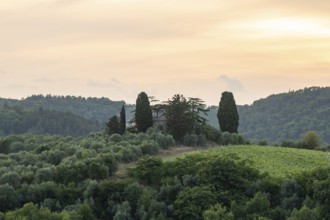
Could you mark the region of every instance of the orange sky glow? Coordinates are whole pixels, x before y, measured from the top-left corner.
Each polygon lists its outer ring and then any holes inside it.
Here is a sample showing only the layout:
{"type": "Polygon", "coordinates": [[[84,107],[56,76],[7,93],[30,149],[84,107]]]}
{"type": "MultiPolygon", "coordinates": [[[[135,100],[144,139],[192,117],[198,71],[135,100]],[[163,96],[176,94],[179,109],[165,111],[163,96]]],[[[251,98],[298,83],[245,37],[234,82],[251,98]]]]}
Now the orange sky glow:
{"type": "Polygon", "coordinates": [[[206,101],[207,105],[218,105],[222,91],[233,91],[237,104],[250,104],[255,100],[277,93],[300,89],[311,86],[330,86],[330,5],[328,0],[303,0],[295,1],[273,0],[236,0],[230,1],[208,0],[170,0],[164,1],[154,0],[26,0],[1,0],[0,5],[0,97],[11,98],[21,98],[36,94],[68,95],[102,97],[134,103],[138,93],[144,91],[160,100],[166,100],[178,92],[187,97],[198,97],[206,101]]]}

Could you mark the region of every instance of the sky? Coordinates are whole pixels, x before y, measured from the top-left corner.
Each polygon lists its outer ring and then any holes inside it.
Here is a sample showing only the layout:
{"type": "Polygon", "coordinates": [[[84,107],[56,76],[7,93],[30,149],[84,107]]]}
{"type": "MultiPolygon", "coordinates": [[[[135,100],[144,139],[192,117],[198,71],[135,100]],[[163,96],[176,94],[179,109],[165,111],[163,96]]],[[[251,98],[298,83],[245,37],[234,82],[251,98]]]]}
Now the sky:
{"type": "Polygon", "coordinates": [[[112,100],[124,100],[128,103],[135,103],[138,93],[144,91],[162,101],[168,100],[175,94],[182,94],[186,97],[197,97],[202,99],[209,105],[218,105],[222,91],[232,91],[237,104],[250,104],[254,101],[272,94],[286,92],[312,86],[330,86],[330,0],[202,0],[28,0],[0,0],[0,97],[21,99],[34,94],[71,95],[87,97],[106,97],[112,100]]]}

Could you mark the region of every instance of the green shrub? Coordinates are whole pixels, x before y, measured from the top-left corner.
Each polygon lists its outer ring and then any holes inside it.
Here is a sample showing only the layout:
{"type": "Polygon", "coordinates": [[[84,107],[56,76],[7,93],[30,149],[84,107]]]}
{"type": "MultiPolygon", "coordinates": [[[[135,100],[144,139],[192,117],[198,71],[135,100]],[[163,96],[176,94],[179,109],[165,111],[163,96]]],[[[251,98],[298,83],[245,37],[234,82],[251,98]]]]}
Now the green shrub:
{"type": "Polygon", "coordinates": [[[229,145],[233,143],[233,139],[232,135],[228,132],[223,132],[222,135],[222,144],[225,145],[229,145]]]}
{"type": "Polygon", "coordinates": [[[189,146],[196,147],[198,144],[198,136],[195,134],[186,134],[183,138],[183,144],[187,146],[189,146]]]}
{"type": "Polygon", "coordinates": [[[10,184],[8,185],[15,187],[13,188],[17,188],[20,185],[21,181],[21,179],[20,174],[19,176],[16,172],[10,171],[8,172],[3,175],[1,175],[0,180],[0,184],[10,184]]]}
{"type": "Polygon", "coordinates": [[[198,137],[197,145],[203,147],[207,146],[207,139],[205,135],[203,134],[199,134],[198,137]]]}
{"type": "Polygon", "coordinates": [[[122,158],[121,157],[122,161],[126,162],[130,162],[130,161],[134,160],[135,156],[131,149],[129,148],[122,147],[120,151],[119,150],[120,154],[121,152],[122,158]]]}
{"type": "Polygon", "coordinates": [[[141,148],[142,152],[144,155],[147,154],[154,155],[152,154],[157,154],[159,151],[159,146],[157,142],[151,141],[143,141],[139,147],[141,148]]]}
{"type": "Polygon", "coordinates": [[[111,142],[117,143],[122,141],[123,139],[121,135],[117,134],[112,134],[109,139],[111,142]]]}
{"type": "Polygon", "coordinates": [[[229,220],[233,220],[234,218],[234,214],[230,211],[227,210],[226,207],[222,207],[220,204],[216,204],[216,205],[211,206],[211,208],[207,210],[203,213],[203,216],[205,220],[222,220],[220,219],[229,220]]]}
{"type": "Polygon", "coordinates": [[[16,142],[12,142],[9,147],[9,151],[12,153],[14,153],[25,150],[25,148],[24,143],[15,141],[16,142]]]}
{"type": "Polygon", "coordinates": [[[175,145],[175,141],[173,137],[170,135],[158,135],[155,140],[159,145],[162,149],[168,149],[170,147],[175,145]]]}
{"type": "Polygon", "coordinates": [[[259,141],[258,145],[261,146],[267,146],[268,144],[266,140],[262,140],[260,141],[259,141]]]}
{"type": "Polygon", "coordinates": [[[139,181],[148,184],[158,184],[160,181],[161,173],[161,169],[163,164],[161,159],[153,156],[146,155],[141,158],[137,163],[136,167],[129,171],[129,175],[131,176],[135,176],[139,181]]]}
{"type": "Polygon", "coordinates": [[[216,197],[214,193],[210,187],[205,186],[201,187],[200,186],[196,186],[192,188],[188,187],[179,192],[178,196],[174,203],[177,214],[178,219],[202,219],[202,215],[205,210],[209,209],[212,205],[216,203],[216,197]]]}
{"type": "Polygon", "coordinates": [[[319,134],[315,131],[309,131],[303,135],[303,139],[302,141],[305,148],[310,149],[315,149],[321,145],[320,142],[320,138],[319,134]]]}
{"type": "Polygon", "coordinates": [[[142,156],[143,156],[143,153],[140,147],[139,146],[135,146],[131,145],[130,147],[129,145],[129,148],[134,156],[133,160],[136,160],[142,156]]]}
{"type": "Polygon", "coordinates": [[[45,167],[47,168],[42,168],[38,170],[37,171],[35,177],[35,182],[38,183],[45,182],[53,180],[54,174],[54,170],[56,170],[52,167],[45,167]]]}

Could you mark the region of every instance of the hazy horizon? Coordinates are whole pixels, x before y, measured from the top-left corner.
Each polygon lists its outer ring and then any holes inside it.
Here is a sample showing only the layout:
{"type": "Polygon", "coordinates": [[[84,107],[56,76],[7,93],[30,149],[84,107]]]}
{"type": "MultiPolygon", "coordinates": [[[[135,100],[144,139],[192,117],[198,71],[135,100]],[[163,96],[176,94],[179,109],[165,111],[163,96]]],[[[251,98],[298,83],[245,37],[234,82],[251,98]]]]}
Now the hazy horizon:
{"type": "Polygon", "coordinates": [[[233,92],[237,105],[250,104],[254,101],[271,95],[314,86],[330,86],[330,4],[324,0],[303,0],[299,1],[269,0],[234,0],[229,2],[188,0],[176,1],[142,0],[137,2],[132,0],[25,0],[5,0],[0,2],[0,20],[2,31],[0,38],[0,97],[20,99],[35,94],[68,95],[88,97],[106,97],[112,100],[123,100],[133,105],[138,93],[144,91],[162,101],[166,100],[179,93],[187,97],[198,97],[206,101],[207,105],[217,105],[224,90],[233,92]]]}

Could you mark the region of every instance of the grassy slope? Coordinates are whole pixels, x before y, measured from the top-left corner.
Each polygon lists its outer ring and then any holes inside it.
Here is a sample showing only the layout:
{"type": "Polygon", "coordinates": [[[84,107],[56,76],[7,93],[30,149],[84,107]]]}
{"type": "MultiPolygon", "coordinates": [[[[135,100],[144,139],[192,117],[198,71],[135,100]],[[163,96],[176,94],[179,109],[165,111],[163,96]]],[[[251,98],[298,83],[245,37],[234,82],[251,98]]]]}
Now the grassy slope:
{"type": "Polygon", "coordinates": [[[257,169],[262,172],[268,172],[270,175],[280,177],[289,177],[300,172],[312,170],[318,167],[325,167],[329,165],[329,159],[330,153],[318,151],[302,149],[284,148],[280,147],[262,146],[258,146],[252,145],[250,146],[238,146],[218,147],[212,148],[207,151],[194,151],[193,153],[211,154],[210,155],[216,154],[223,155],[234,154],[238,155],[242,160],[246,160],[251,161],[251,165],[257,169]]]}
{"type": "MultiPolygon", "coordinates": [[[[278,177],[289,177],[292,175],[306,171],[312,170],[318,167],[325,167],[329,165],[330,153],[303,149],[299,149],[265,146],[259,146],[251,145],[249,146],[238,146],[216,147],[206,149],[186,147],[177,147],[161,151],[159,155],[164,161],[171,160],[190,154],[200,153],[210,155],[218,154],[219,155],[226,155],[235,154],[243,160],[248,160],[252,166],[256,168],[261,172],[268,172],[270,175],[278,177]]],[[[135,166],[135,162],[128,164],[121,164],[117,173],[122,178],[126,176],[126,169],[135,166]]]]}

